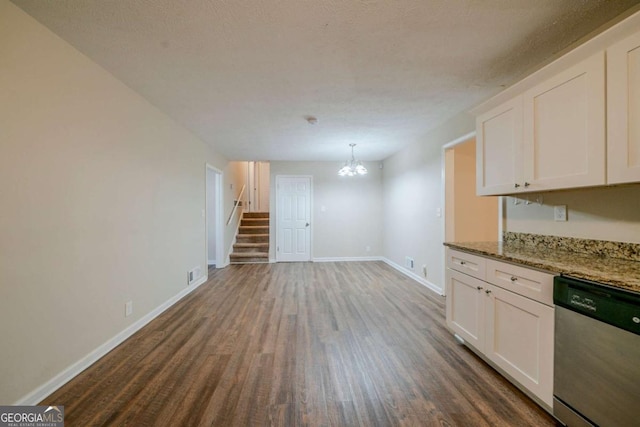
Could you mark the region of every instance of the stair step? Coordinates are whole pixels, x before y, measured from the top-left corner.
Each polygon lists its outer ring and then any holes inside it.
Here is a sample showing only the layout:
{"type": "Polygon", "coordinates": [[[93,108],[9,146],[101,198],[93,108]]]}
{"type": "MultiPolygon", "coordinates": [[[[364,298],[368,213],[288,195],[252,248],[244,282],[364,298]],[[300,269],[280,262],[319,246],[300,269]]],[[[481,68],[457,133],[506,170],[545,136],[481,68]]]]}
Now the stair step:
{"type": "Polygon", "coordinates": [[[269,248],[269,242],[260,242],[258,243],[238,243],[234,244],[233,249],[233,253],[259,252],[268,252],[269,248]]]}
{"type": "Polygon", "coordinates": [[[269,234],[238,234],[236,237],[236,243],[269,243],[269,234]]]}
{"type": "Polygon", "coordinates": [[[269,212],[244,212],[240,224],[236,238],[236,242],[233,247],[233,253],[230,254],[230,260],[232,264],[259,263],[269,263],[269,212]]]}
{"type": "Polygon", "coordinates": [[[247,252],[245,253],[234,253],[230,254],[230,262],[235,264],[240,263],[255,263],[260,262],[264,263],[269,261],[267,252],[247,252]]]}
{"type": "Polygon", "coordinates": [[[239,229],[239,234],[268,234],[269,232],[269,226],[240,226],[239,229]]]}
{"type": "Polygon", "coordinates": [[[243,217],[244,218],[269,218],[269,212],[244,212],[243,217]]]}
{"type": "Polygon", "coordinates": [[[247,219],[243,218],[240,225],[243,226],[264,226],[268,227],[269,225],[269,218],[251,218],[247,219]]]}

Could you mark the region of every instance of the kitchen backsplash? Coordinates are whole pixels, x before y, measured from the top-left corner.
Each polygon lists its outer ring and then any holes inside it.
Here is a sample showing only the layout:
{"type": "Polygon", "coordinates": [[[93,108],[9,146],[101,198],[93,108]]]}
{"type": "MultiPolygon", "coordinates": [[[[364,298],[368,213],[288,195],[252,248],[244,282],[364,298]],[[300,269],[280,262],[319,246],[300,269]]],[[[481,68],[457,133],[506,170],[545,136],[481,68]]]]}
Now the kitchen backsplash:
{"type": "Polygon", "coordinates": [[[520,247],[529,247],[544,250],[545,248],[570,252],[637,261],[640,261],[640,244],[587,239],[546,235],[512,232],[503,232],[503,243],[520,247]]]}

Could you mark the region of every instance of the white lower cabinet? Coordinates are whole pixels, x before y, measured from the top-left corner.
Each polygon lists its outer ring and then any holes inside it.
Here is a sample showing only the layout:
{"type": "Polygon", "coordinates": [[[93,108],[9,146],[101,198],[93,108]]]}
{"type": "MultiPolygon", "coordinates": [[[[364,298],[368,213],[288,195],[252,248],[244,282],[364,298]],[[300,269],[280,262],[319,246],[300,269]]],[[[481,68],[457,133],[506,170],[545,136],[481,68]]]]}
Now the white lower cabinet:
{"type": "MultiPolygon", "coordinates": [[[[525,389],[550,411],[552,406],[553,396],[554,307],[550,306],[456,270],[447,267],[446,276],[446,315],[448,327],[511,379],[525,389]]],[[[534,276],[547,273],[529,270],[534,276]]],[[[510,264],[502,263],[506,266],[520,268],[510,264]]]]}
{"type": "Polygon", "coordinates": [[[448,326],[467,342],[480,350],[484,350],[485,334],[485,301],[483,289],[488,285],[484,282],[454,270],[447,269],[446,308],[446,318],[448,326]]]}
{"type": "Polygon", "coordinates": [[[551,408],[553,401],[553,376],[554,312],[553,308],[489,284],[486,290],[490,292],[485,299],[485,341],[484,354],[509,375],[551,408]]]}

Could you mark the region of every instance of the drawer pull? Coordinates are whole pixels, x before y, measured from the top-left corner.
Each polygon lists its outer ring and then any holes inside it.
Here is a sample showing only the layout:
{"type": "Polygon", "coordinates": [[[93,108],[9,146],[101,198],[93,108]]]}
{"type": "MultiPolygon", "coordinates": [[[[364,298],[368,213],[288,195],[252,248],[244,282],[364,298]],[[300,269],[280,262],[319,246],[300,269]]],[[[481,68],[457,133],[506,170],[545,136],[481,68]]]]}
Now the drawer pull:
{"type": "Polygon", "coordinates": [[[477,286],[477,290],[481,290],[484,288],[481,286],[477,286]]]}
{"type": "Polygon", "coordinates": [[[488,296],[491,292],[491,290],[487,289],[486,291],[485,289],[485,292],[488,296]]]}
{"type": "Polygon", "coordinates": [[[514,276],[513,276],[509,279],[513,282],[514,282],[518,280],[518,278],[514,276]]]}
{"type": "Polygon", "coordinates": [[[464,261],[460,261],[460,265],[464,265],[467,263],[464,261]]]}

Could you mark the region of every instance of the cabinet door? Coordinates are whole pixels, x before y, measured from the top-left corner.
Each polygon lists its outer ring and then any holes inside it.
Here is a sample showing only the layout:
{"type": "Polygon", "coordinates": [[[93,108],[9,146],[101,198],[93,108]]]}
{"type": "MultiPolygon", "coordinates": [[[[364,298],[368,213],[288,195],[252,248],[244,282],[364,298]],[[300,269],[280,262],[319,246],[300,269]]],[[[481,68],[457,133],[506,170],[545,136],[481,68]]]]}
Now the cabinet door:
{"type": "Polygon", "coordinates": [[[522,184],[522,96],[519,96],[477,117],[476,122],[476,183],[478,195],[488,195],[509,194],[518,190],[522,184]]]}
{"type": "Polygon", "coordinates": [[[470,345],[483,352],[484,346],[485,325],[484,322],[484,302],[483,293],[486,283],[462,273],[448,269],[446,271],[446,317],[447,325],[470,345]]]}
{"type": "Polygon", "coordinates": [[[607,50],[607,117],[608,125],[607,132],[608,168],[607,173],[608,183],[640,182],[640,32],[617,43],[607,50]]]}
{"type": "Polygon", "coordinates": [[[605,184],[605,74],[604,52],[601,52],[525,92],[524,97],[524,177],[527,191],[534,191],[600,185],[605,184]]]}
{"type": "Polygon", "coordinates": [[[485,355],[509,375],[529,390],[543,402],[552,408],[553,385],[554,309],[550,307],[492,285],[487,285],[487,289],[491,293],[485,294],[486,304],[486,328],[485,355]]]}

